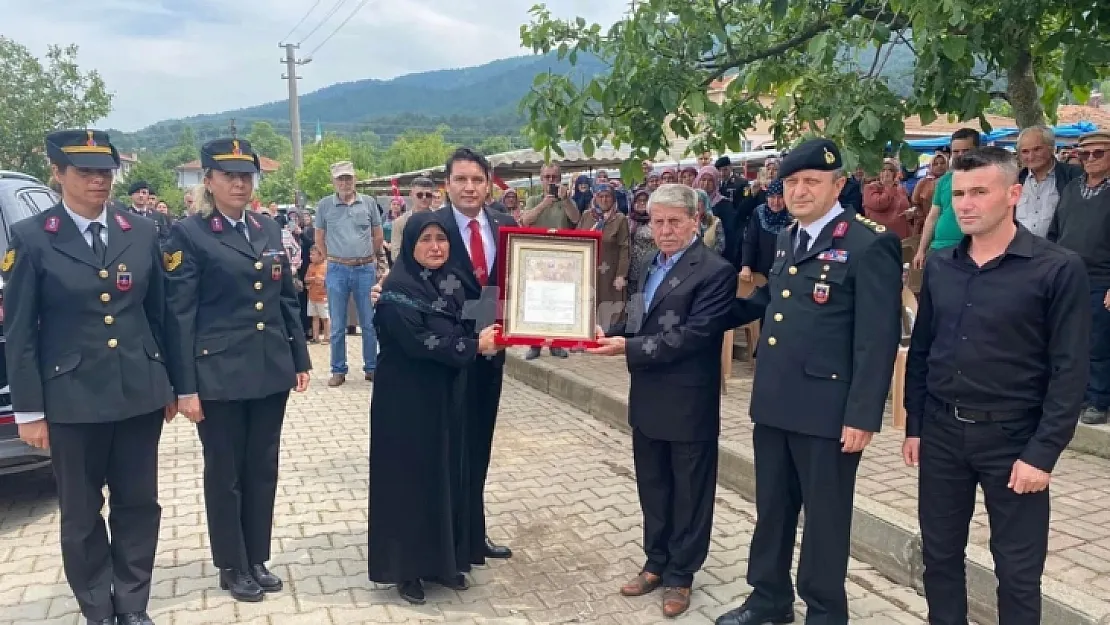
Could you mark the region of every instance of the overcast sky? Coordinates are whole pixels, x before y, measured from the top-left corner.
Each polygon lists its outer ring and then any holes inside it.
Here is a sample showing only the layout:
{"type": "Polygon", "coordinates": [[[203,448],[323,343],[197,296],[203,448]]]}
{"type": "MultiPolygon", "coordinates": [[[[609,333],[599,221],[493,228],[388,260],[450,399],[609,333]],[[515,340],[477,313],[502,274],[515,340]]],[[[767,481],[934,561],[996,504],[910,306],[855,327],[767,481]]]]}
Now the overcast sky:
{"type": "MultiPolygon", "coordinates": [[[[12,38],[41,57],[49,44],[78,44],[81,69],[98,69],[115,96],[113,112],[98,125],[132,131],[164,119],[224,111],[287,98],[279,42],[317,0],[0,0],[0,35],[12,38]]],[[[300,68],[302,95],[333,83],[370,78],[386,79],[414,72],[479,65],[493,60],[528,53],[519,46],[519,26],[529,20],[528,10],[537,0],[366,0],[364,5],[334,37],[313,54],[313,63],[300,68]]],[[[295,44],[305,38],[300,53],[306,56],[361,4],[363,0],[320,0],[304,24],[288,39],[295,44]],[[333,16],[309,36],[309,32],[338,5],[333,16]]],[[[557,17],[581,16],[607,25],[615,21],[629,4],[624,0],[548,0],[547,5],[557,17]]]]}

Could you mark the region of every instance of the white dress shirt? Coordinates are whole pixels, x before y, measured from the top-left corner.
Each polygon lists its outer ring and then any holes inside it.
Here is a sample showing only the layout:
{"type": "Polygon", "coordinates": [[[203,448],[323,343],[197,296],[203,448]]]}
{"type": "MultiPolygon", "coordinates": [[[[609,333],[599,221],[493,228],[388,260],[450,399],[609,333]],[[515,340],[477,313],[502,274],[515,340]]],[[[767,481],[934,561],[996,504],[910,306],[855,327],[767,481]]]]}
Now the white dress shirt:
{"type": "Polygon", "coordinates": [[[1022,192],[1016,208],[1016,220],[1037,236],[1046,236],[1060,198],[1056,183],[1054,168],[1043,181],[1038,181],[1031,171],[1023,184],[1022,192]]]}
{"type": "MultiPolygon", "coordinates": [[[[824,216],[806,226],[802,227],[809,235],[809,240],[805,252],[812,248],[818,237],[825,227],[845,211],[838,201],[824,216]]],[[[793,242],[794,246],[797,247],[800,234],[800,230],[795,235],[793,242]]],[[[796,253],[801,253],[804,251],[798,249],[796,253]]]]}
{"type": "MultiPolygon", "coordinates": [[[[484,209],[480,211],[477,218],[483,242],[483,247],[487,264],[487,275],[492,275],[496,253],[496,244],[491,225],[484,209]]],[[[465,246],[468,257],[473,258],[470,252],[470,223],[472,219],[461,212],[453,206],[452,211],[465,246]]]]}
{"type": "MultiPolygon", "coordinates": [[[[86,242],[91,247],[93,242],[92,234],[89,230],[89,224],[96,222],[102,225],[100,235],[102,242],[106,247],[108,238],[107,229],[107,211],[103,209],[97,218],[93,219],[89,219],[77,214],[63,203],[63,207],[66,213],[74,223],[80,233],[86,242]]],[[[16,412],[14,416],[17,424],[22,424],[35,422],[45,418],[44,412],[16,412]]]]}

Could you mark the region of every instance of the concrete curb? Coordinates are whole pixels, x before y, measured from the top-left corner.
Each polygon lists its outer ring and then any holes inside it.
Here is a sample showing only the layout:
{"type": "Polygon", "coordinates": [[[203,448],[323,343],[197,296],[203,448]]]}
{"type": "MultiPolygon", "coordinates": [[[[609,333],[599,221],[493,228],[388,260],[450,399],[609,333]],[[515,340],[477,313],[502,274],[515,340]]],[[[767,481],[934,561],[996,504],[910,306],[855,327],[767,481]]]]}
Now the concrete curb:
{"type": "MultiPolygon", "coordinates": [[[[854,504],[852,543],[853,556],[872,566],[895,582],[921,590],[922,557],[920,536],[916,520],[888,506],[857,495],[854,504]]],[[[605,423],[628,433],[626,389],[613,390],[593,387],[588,379],[573,372],[550,367],[541,360],[527,362],[517,354],[508,353],[506,372],[514,378],[553,397],[565,401],[605,423]]],[[[1044,600],[1042,622],[1054,625],[1110,625],[1110,604],[1053,580],[1044,579],[1042,585],[1044,600]]],[[[996,588],[992,559],[988,550],[971,544],[967,552],[967,574],[971,617],[983,623],[997,623],[996,588]]],[[[750,500],[755,499],[754,461],[750,448],[722,441],[718,473],[720,482],[750,500]]],[[[1097,433],[1090,444],[1110,452],[1110,432],[1103,433],[1101,428],[1081,427],[1097,433]]]]}

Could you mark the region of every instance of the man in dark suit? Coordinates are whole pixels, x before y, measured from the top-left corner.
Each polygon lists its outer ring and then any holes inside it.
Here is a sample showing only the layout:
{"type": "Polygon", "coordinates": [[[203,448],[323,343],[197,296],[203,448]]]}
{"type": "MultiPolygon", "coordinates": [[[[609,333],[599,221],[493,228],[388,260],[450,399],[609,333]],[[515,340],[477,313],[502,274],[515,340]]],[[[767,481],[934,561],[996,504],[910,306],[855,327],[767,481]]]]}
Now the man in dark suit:
{"type": "Polygon", "coordinates": [[[128,209],[133,213],[151,219],[155,224],[160,242],[168,238],[172,223],[170,217],[151,208],[156,202],[152,202],[150,188],[147,182],[140,180],[131,184],[129,188],[129,194],[132,200],[132,206],[128,209]]]}
{"type": "Polygon", "coordinates": [[[649,261],[631,298],[626,325],[611,328],[610,337],[599,337],[600,346],[586,351],[602,355],[624,355],[630,372],[629,421],[633,429],[633,450],[639,496],[644,518],[644,548],[647,560],[639,574],[620,589],[624,596],[642,596],[663,585],[663,613],[673,618],[688,610],[693,576],[707,558],[714,506],[720,424],[721,347],[736,295],[737,275],[731,264],[706,248],[696,234],[697,195],[687,185],[663,184],[653,193],[648,204],[653,237],[660,252],[649,261]]]}
{"type": "Polygon", "coordinates": [[[768,283],[748,300],[736,300],[736,325],[764,316],[751,402],[755,458],[757,522],[751,543],[747,580],[753,591],[744,604],[717,619],[717,625],[756,625],[793,622],[794,589],[789,576],[799,513],[804,504],[806,512],[797,582],[798,593],[807,604],[807,625],[847,625],[849,616],[845,585],[848,562],[855,476],[863,450],[880,428],[901,330],[901,251],[899,239],[880,225],[842,207],[836,199],[845,182],[839,150],[833,142],[819,138],[804,142],[784,159],[780,168],[787,206],[797,222],[780,233],[768,283]]]}
{"type": "MultiPolygon", "coordinates": [[[[483,208],[492,176],[492,168],[483,156],[467,148],[460,148],[453,153],[446,163],[448,205],[436,211],[437,218],[447,233],[451,243],[448,263],[462,279],[461,286],[466,303],[464,313],[473,322],[475,334],[495,322],[499,295],[495,265],[498,252],[498,231],[501,226],[517,226],[515,220],[508,214],[483,208]]],[[[509,548],[495,544],[487,538],[484,510],[484,490],[491,454],[492,444],[502,385],[505,356],[503,351],[491,358],[479,358],[468,368],[466,376],[466,438],[470,488],[468,494],[470,552],[484,558],[509,558],[512,554],[509,548]]]]}
{"type": "Polygon", "coordinates": [[[64,571],[84,618],[94,625],[151,625],[147,611],[161,512],[157,499],[157,450],[163,422],[177,413],[164,361],[164,277],[154,222],[105,206],[119,157],[106,134],[92,129],[54,132],[46,137],[46,151],[63,200],[53,208],[11,226],[11,242],[0,266],[5,281],[4,322],[7,338],[6,358],[13,404],[21,438],[31,446],[52,451],[61,518],[61,547],[64,571]],[[101,513],[105,483],[110,491],[110,540],[101,513]]]}

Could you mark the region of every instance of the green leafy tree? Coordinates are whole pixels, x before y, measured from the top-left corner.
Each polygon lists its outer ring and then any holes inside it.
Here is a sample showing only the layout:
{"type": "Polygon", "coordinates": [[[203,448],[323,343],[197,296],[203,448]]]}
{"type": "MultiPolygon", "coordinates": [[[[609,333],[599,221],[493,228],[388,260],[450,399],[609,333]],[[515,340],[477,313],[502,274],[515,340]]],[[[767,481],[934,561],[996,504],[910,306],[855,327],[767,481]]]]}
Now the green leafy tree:
{"type": "Polygon", "coordinates": [[[299,187],[306,195],[309,201],[314,202],[328,194],[333,192],[332,180],[330,170],[331,164],[346,160],[352,160],[352,145],[346,140],[330,134],[325,136],[321,142],[308,146],[304,155],[303,167],[296,175],[296,180],[299,187]]]}
{"type": "Polygon", "coordinates": [[[514,149],[512,139],[507,136],[495,136],[487,138],[479,143],[476,149],[485,156],[509,151],[514,149]]]}
{"type": "Polygon", "coordinates": [[[119,199],[126,204],[130,206],[130,198],[128,194],[128,189],[131,184],[138,181],[145,181],[149,186],[151,191],[162,197],[177,189],[176,180],[176,174],[171,168],[167,168],[160,159],[144,159],[133,165],[130,171],[126,177],[118,177],[113,186],[113,196],[119,199]]]}
{"type": "Polygon", "coordinates": [[[276,202],[280,204],[294,204],[296,197],[296,172],[291,160],[281,162],[281,167],[275,172],[266,175],[258,186],[257,193],[260,200],[265,204],[276,202]]]}
{"type": "Polygon", "coordinates": [[[382,143],[380,137],[372,131],[365,131],[356,135],[351,139],[352,149],[352,160],[357,170],[372,174],[377,171],[382,149],[382,143]]]}
{"type": "Polygon", "coordinates": [[[849,166],[861,160],[874,169],[888,144],[904,139],[904,118],[918,113],[926,124],[942,114],[961,120],[980,120],[994,96],[1010,102],[1022,127],[1050,119],[1064,91],[1075,90],[1080,97],[1110,66],[1110,4],[1102,0],[1022,0],[922,2],[918,0],[646,0],[607,31],[582,19],[560,20],[541,4],[532,8],[532,22],[521,27],[522,44],[538,52],[555,52],[572,63],[595,55],[609,65],[610,73],[581,82],[568,75],[540,74],[520,105],[529,118],[527,133],[535,147],[560,153],[557,142],[564,138],[581,142],[588,153],[603,139],[634,147],[634,154],[623,174],[639,175],[634,161],[670,147],[673,137],[694,138],[693,151],[709,148],[739,150],[743,134],[761,119],[772,120],[775,139],[783,145],[813,130],[841,142],[849,166]],[[885,65],[895,47],[906,48],[916,57],[910,94],[896,94],[884,76],[885,65]],[[711,101],[706,92],[722,78],[731,78],[722,103],[711,101]]]}
{"type": "Polygon", "coordinates": [[[256,152],[275,160],[283,161],[292,158],[292,144],[289,138],[277,133],[273,126],[268,122],[260,121],[252,123],[250,132],[245,138],[249,141],[256,152]]]}
{"type": "Polygon", "coordinates": [[[36,59],[27,48],[0,35],[0,169],[13,169],[47,180],[49,172],[44,155],[44,136],[51,131],[66,128],[78,128],[90,125],[110,112],[112,97],[97,71],[82,72],[77,63],[77,46],[50,46],[43,61],[36,59]]]}
{"type": "Polygon", "coordinates": [[[199,153],[195,131],[189,126],[183,126],[177,145],[165,153],[161,159],[161,163],[166,169],[171,169],[199,158],[199,153]]]}
{"type": "Polygon", "coordinates": [[[440,125],[435,132],[427,133],[408,132],[404,134],[391,144],[380,159],[381,175],[406,172],[443,164],[455,147],[446,141],[445,134],[451,130],[446,125],[440,125]]]}

